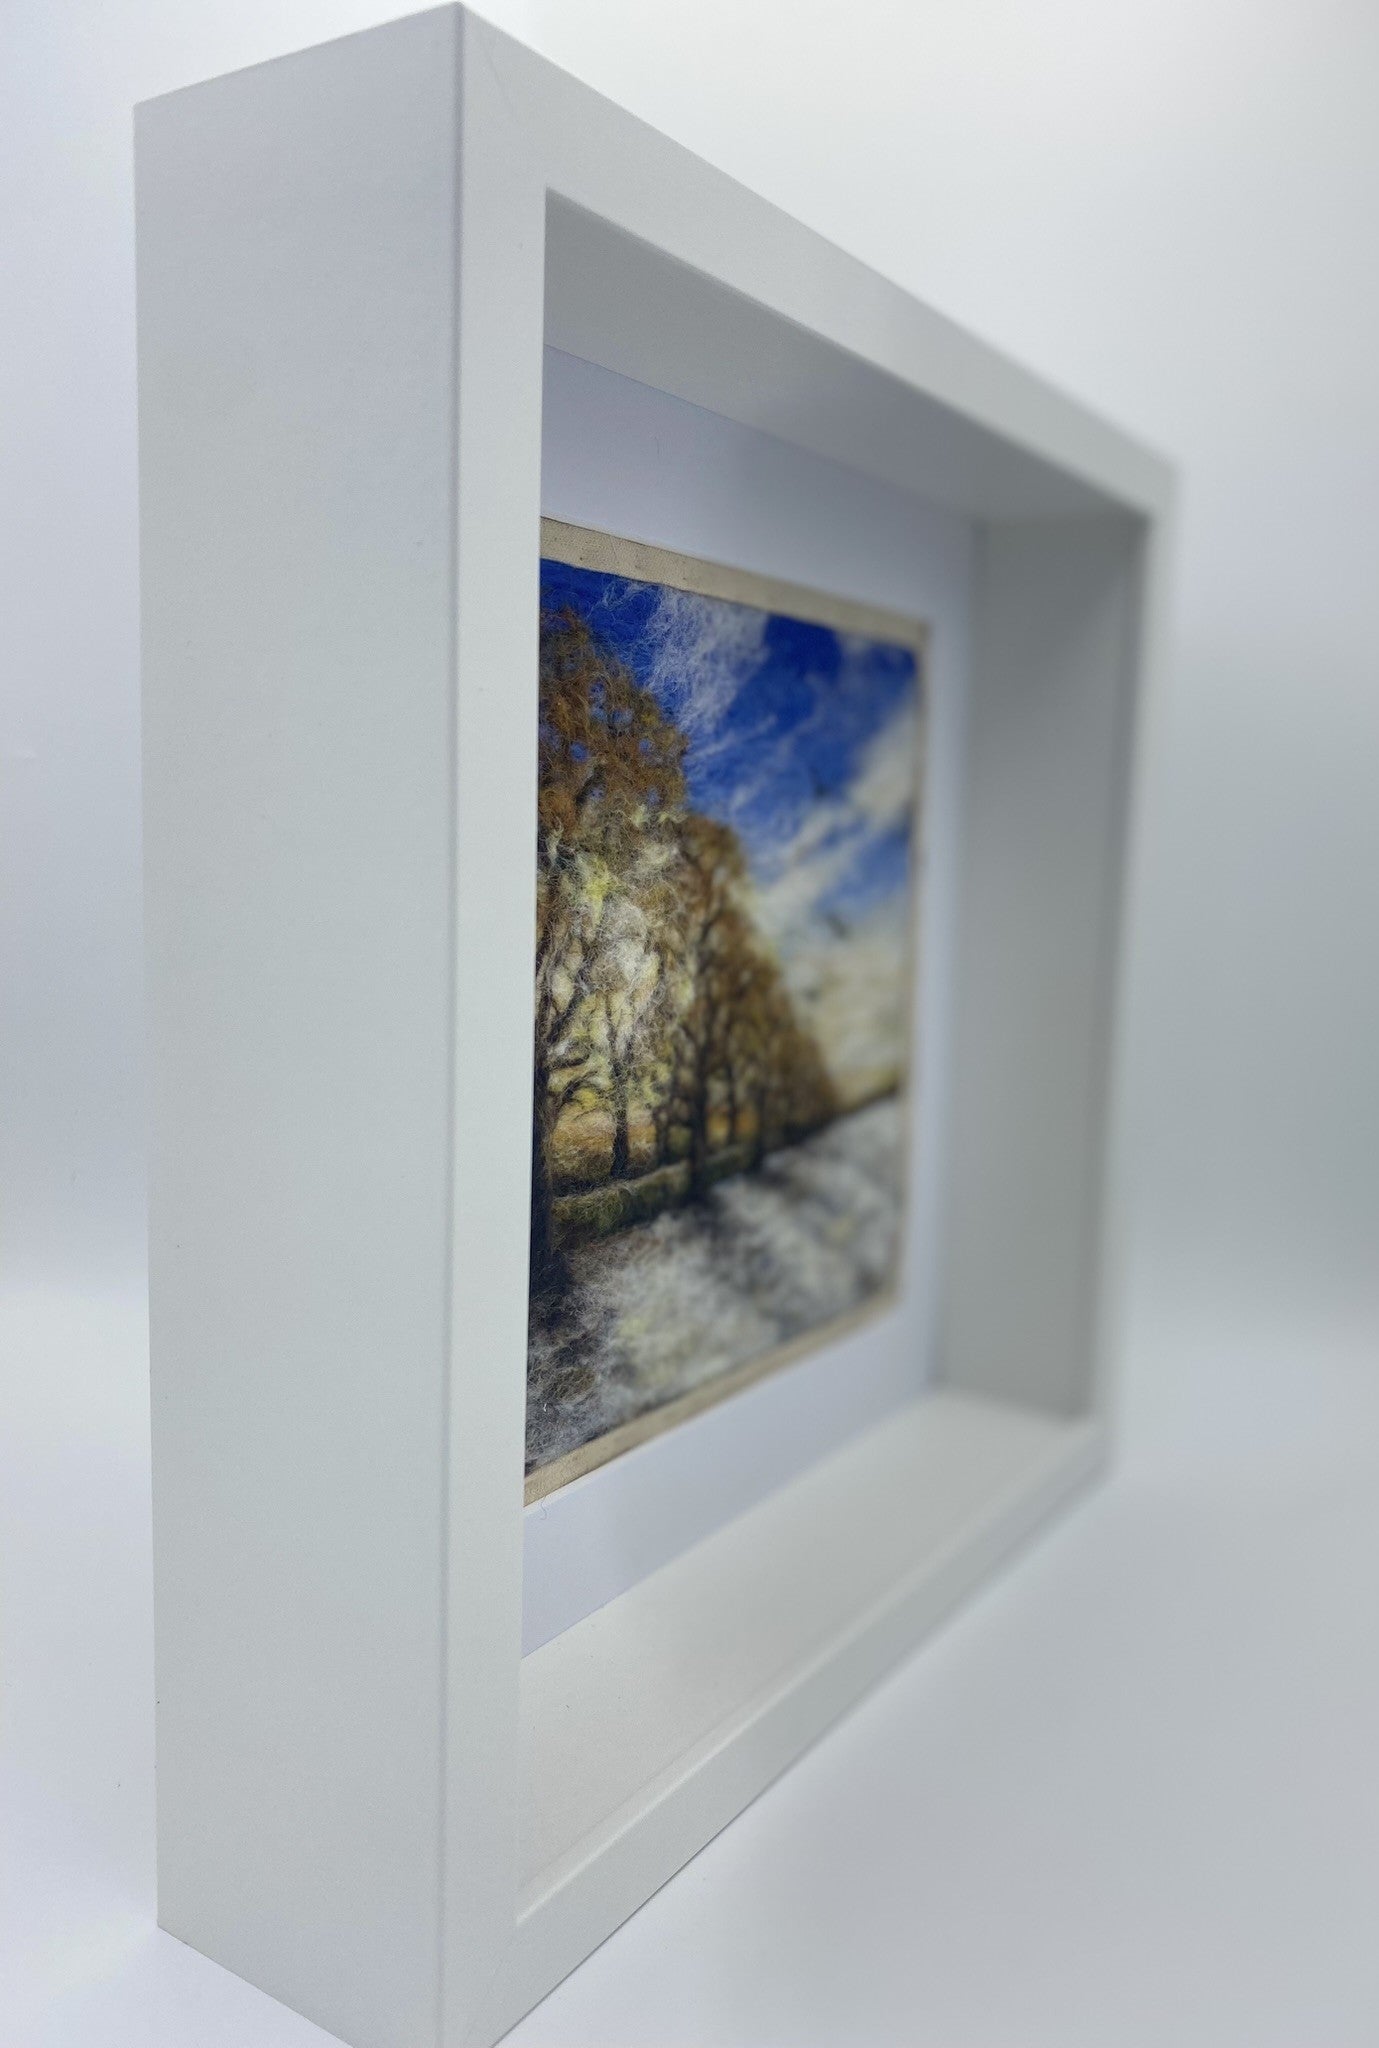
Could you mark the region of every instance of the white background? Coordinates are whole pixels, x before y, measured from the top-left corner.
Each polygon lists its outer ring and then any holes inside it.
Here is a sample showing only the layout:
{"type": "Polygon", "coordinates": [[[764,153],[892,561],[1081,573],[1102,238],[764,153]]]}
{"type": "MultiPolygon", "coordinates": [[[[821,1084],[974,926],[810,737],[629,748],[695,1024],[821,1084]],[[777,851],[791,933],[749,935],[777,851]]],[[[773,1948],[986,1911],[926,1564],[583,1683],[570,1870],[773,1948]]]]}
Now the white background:
{"type": "MultiPolygon", "coordinates": [[[[1379,2035],[1379,1777],[1379,710],[1374,633],[1379,546],[1379,10],[1368,0],[673,0],[490,0],[493,18],[1181,461],[1187,480],[1168,674],[1146,759],[1125,1092],[1131,1261],[1125,1451],[1117,1480],[715,1844],[518,2031],[525,2048],[839,2043],[839,2048],[1370,2048],[1379,2035]]],[[[132,101],[383,18],[398,7],[301,0],[9,0],[0,20],[0,514],[3,1232],[7,1282],[0,1487],[5,1544],[0,2035],[12,2048],[303,2048],[325,2037],[151,1930],[147,1410],[138,1298],[142,1252],[134,385],[129,109],[132,101]]]]}

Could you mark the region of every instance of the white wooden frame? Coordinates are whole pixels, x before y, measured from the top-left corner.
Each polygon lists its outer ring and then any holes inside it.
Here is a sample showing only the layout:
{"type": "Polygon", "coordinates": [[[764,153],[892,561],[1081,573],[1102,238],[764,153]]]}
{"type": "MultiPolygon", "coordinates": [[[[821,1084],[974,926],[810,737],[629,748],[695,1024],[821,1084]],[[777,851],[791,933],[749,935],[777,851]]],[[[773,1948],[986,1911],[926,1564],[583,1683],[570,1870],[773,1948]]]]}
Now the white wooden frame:
{"type": "Polygon", "coordinates": [[[152,103],[137,129],[145,665],[160,1916],[173,1931],[361,2048],[490,2042],[609,1932],[1101,1463],[1106,1437],[1108,1085],[1133,733],[1158,593],[1170,480],[1163,464],[812,234],[463,11],[450,7],[152,103]],[[940,1386],[524,1661],[519,1657],[541,372],[543,341],[961,510],[981,522],[940,1314],[940,1386]]]}

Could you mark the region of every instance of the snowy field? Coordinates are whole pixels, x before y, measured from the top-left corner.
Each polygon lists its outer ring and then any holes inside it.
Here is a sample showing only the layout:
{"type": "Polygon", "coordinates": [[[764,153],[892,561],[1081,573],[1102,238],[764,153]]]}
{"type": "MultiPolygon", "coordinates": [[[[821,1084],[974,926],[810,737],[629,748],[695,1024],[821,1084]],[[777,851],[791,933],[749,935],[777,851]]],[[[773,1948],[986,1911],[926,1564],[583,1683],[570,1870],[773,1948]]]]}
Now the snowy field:
{"type": "Polygon", "coordinates": [[[903,1106],[893,1097],[843,1118],[796,1146],[770,1155],[760,1169],[719,1184],[702,1205],[672,1211],[570,1254],[573,1286],[555,1315],[533,1326],[529,1349],[527,1463],[534,1469],[861,1305],[887,1283],[893,1269],[899,1224],[903,1106]]]}

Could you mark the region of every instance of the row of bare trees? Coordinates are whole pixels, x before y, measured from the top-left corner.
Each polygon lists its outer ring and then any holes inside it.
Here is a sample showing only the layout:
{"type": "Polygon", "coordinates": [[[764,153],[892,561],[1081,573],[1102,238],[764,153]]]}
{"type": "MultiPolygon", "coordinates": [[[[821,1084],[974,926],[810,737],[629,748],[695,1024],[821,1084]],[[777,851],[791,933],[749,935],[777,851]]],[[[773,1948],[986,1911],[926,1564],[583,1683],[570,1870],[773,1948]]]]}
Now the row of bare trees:
{"type": "Polygon", "coordinates": [[[542,617],[532,1181],[533,1282],[548,1287],[561,1276],[553,1239],[557,1133],[564,1118],[598,1115],[611,1134],[605,1172],[616,1180],[634,1172],[634,1132],[642,1133],[636,1171],[685,1159],[689,1200],[703,1198],[716,1148],[743,1147],[745,1164],[825,1121],[834,1108],[831,1084],[813,1039],[798,1021],[778,964],[759,939],[744,905],[746,870],[741,844],[733,830],[687,807],[685,777],[686,736],[582,618],[568,609],[542,617]]]}

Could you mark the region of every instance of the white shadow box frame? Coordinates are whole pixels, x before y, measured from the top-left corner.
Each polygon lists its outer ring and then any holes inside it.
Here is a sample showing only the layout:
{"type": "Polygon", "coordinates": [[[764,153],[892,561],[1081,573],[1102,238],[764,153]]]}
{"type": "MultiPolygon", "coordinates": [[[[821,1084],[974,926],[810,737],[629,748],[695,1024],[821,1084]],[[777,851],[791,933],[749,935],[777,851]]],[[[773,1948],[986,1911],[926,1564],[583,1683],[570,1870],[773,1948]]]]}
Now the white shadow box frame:
{"type": "Polygon", "coordinates": [[[151,1261],[160,1908],[163,1925],[360,2048],[456,2048],[497,2038],[1098,1468],[1106,1449],[1111,1064],[1133,753],[1160,596],[1171,478],[1163,463],[791,220],[461,9],[446,8],[157,101],[139,111],[137,153],[151,1131],[151,1261]],[[932,1351],[913,1396],[525,1658],[521,1656],[538,560],[544,348],[662,393],[971,523],[971,645],[953,856],[953,936],[930,1283],[892,1325],[895,1343],[932,1351]]]}

